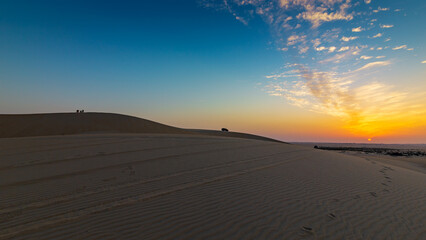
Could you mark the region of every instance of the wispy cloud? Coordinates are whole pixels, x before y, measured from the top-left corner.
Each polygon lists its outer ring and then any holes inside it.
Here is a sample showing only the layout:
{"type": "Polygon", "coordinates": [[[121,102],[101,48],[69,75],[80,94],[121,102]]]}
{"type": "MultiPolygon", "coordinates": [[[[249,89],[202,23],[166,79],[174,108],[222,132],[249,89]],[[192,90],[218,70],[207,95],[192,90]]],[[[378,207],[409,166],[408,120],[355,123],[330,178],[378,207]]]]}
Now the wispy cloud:
{"type": "Polygon", "coordinates": [[[390,65],[392,63],[389,61],[376,61],[378,62],[373,62],[366,64],[363,66],[359,68],[352,72],[357,72],[362,71],[373,68],[377,67],[390,65]]]}
{"type": "Polygon", "coordinates": [[[382,36],[382,33],[378,33],[371,38],[377,38],[382,36]]]}
{"type": "MultiPolygon", "coordinates": [[[[274,1],[256,0],[224,0],[226,8],[239,21],[249,23],[258,16],[268,25],[275,44],[274,48],[283,53],[283,57],[289,61],[285,63],[282,71],[265,76],[268,86],[269,95],[284,97],[290,103],[309,110],[332,115],[344,119],[347,123],[347,128],[353,131],[367,131],[371,134],[379,134],[384,128],[379,124],[391,119],[399,119],[398,116],[405,116],[400,109],[409,109],[414,112],[426,111],[426,106],[410,106],[408,96],[405,92],[396,90],[384,81],[378,81],[383,75],[382,71],[389,70],[392,62],[385,59],[384,52],[388,49],[401,49],[412,50],[394,39],[394,47],[382,46],[383,42],[391,41],[389,36],[394,32],[385,30],[395,26],[381,22],[383,15],[370,13],[387,11],[386,14],[398,14],[386,7],[379,7],[374,10],[370,7],[358,2],[347,0],[278,0],[274,1]],[[380,27],[381,32],[373,32],[375,26],[380,27]],[[348,24],[334,24],[334,22],[349,22],[348,24]],[[376,50],[381,52],[381,56],[376,56],[376,50]],[[381,38],[386,34],[386,39],[381,38]],[[368,19],[372,16],[376,18],[368,19]],[[363,6],[364,10],[360,11],[363,6]]],[[[371,4],[371,0],[364,0],[365,4],[371,4]]]]}
{"type": "Polygon", "coordinates": [[[341,0],[320,0],[316,1],[310,0],[280,0],[280,7],[285,10],[298,9],[304,9],[296,15],[296,19],[304,20],[310,22],[313,28],[319,27],[322,23],[327,22],[333,21],[342,20],[348,21],[353,19],[353,15],[351,13],[347,13],[347,9],[351,6],[348,0],[346,3],[341,0]]]}
{"type": "Polygon", "coordinates": [[[342,37],[341,40],[346,42],[357,39],[359,37],[355,36],[351,36],[353,37],[342,37]]]}
{"type": "MultiPolygon", "coordinates": [[[[374,82],[362,85],[352,89],[353,80],[338,75],[332,72],[320,72],[310,71],[302,67],[299,72],[303,75],[297,80],[288,82],[279,82],[268,85],[270,95],[284,97],[291,103],[297,106],[308,109],[315,112],[324,113],[341,118],[346,122],[345,128],[355,134],[370,137],[386,134],[395,129],[407,126],[418,126],[425,123],[423,119],[426,115],[426,104],[418,104],[418,99],[423,93],[412,95],[403,91],[399,91],[393,86],[378,82],[374,82]]],[[[369,64],[365,69],[384,64],[369,64]]]]}
{"type": "Polygon", "coordinates": [[[426,60],[425,60],[420,63],[425,64],[426,64],[426,60]]]}
{"type": "Polygon", "coordinates": [[[352,28],[352,32],[360,32],[364,30],[363,28],[359,27],[355,28],[352,28]]]}
{"type": "Polygon", "coordinates": [[[400,45],[402,46],[397,46],[391,49],[394,50],[406,49],[408,47],[405,45],[400,45]]]}
{"type": "Polygon", "coordinates": [[[372,11],[376,13],[382,11],[387,11],[390,9],[388,8],[384,8],[378,7],[378,9],[376,10],[374,10],[372,11]]]}

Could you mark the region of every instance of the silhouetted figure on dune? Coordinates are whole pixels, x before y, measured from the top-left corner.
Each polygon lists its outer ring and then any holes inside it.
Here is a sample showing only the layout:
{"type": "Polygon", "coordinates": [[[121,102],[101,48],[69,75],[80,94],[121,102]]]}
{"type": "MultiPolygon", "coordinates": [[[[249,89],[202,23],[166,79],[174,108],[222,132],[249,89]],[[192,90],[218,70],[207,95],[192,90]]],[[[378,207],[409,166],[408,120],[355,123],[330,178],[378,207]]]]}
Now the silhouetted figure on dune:
{"type": "Polygon", "coordinates": [[[222,128],[221,131],[226,132],[230,131],[226,128],[222,128]]]}

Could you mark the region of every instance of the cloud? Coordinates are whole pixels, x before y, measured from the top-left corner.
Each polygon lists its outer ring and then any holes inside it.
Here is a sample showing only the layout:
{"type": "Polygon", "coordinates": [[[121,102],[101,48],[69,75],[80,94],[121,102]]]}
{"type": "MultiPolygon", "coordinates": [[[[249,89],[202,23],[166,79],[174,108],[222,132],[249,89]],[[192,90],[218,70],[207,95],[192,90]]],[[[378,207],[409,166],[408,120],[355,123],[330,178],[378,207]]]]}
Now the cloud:
{"type": "Polygon", "coordinates": [[[286,71],[278,74],[269,75],[265,76],[266,78],[271,79],[271,78],[274,79],[284,78],[297,77],[301,76],[300,73],[301,72],[297,69],[293,69],[293,70],[286,71]]]}
{"type": "MultiPolygon", "coordinates": [[[[315,6],[312,4],[303,3],[307,1],[293,1],[298,3],[304,7],[305,11],[297,15],[297,19],[303,19],[310,22],[313,28],[317,28],[319,26],[324,22],[327,22],[339,20],[344,20],[348,21],[353,19],[353,15],[346,13],[346,9],[350,6],[348,3],[341,4],[338,11],[332,12],[331,8],[327,8],[320,6],[315,6]]],[[[330,5],[334,5],[331,3],[341,2],[339,1],[322,1],[325,3],[329,2],[330,5]]]]}
{"type": "Polygon", "coordinates": [[[306,53],[309,49],[309,47],[307,46],[299,46],[299,53],[301,54],[306,53]]]}
{"type": "Polygon", "coordinates": [[[388,8],[384,8],[378,7],[378,9],[377,10],[373,10],[373,12],[378,13],[376,12],[383,11],[387,11],[390,9],[388,8]]]}
{"type": "Polygon", "coordinates": [[[321,44],[321,42],[319,38],[317,38],[311,41],[313,44],[314,48],[315,48],[321,44]]]}
{"type": "Polygon", "coordinates": [[[355,28],[352,28],[352,32],[360,32],[364,30],[363,28],[359,27],[355,28]]]}
{"type": "Polygon", "coordinates": [[[341,40],[346,42],[357,39],[359,37],[355,36],[351,36],[353,37],[342,37],[341,40]]]}
{"type": "Polygon", "coordinates": [[[380,33],[378,33],[371,38],[377,38],[382,36],[382,34],[380,33]]]}
{"type": "MultiPolygon", "coordinates": [[[[344,0],[224,0],[213,3],[225,5],[222,9],[228,9],[237,20],[247,24],[253,19],[260,18],[267,24],[274,40],[273,48],[281,52],[293,50],[282,55],[286,61],[282,71],[265,77],[268,82],[268,94],[285,98],[290,103],[303,108],[320,113],[329,114],[345,120],[347,124],[347,128],[354,132],[367,131],[372,134],[380,133],[386,124],[381,124],[389,119],[399,119],[394,122],[403,122],[405,117],[412,116],[404,111],[426,111],[426,106],[416,107],[410,105],[405,92],[399,91],[384,82],[376,82],[385,75],[381,72],[387,70],[392,61],[386,61],[385,56],[376,56],[375,52],[370,50],[386,51],[390,46],[377,47],[389,40],[394,31],[383,32],[385,28],[392,28],[392,24],[378,24],[377,18],[371,19],[373,8],[362,4],[358,1],[344,0]],[[380,27],[380,31],[373,32],[373,26],[380,27]],[[363,32],[367,33],[364,38],[363,32]]],[[[393,19],[391,14],[398,14],[388,8],[379,7],[374,12],[388,11],[389,19],[393,19]]],[[[393,39],[395,48],[402,44],[393,39]]],[[[365,4],[371,4],[371,0],[364,0],[365,4]]],[[[215,0],[200,0],[213,2],[215,0]]],[[[406,50],[413,49],[405,47],[406,50]]]]}
{"type": "Polygon", "coordinates": [[[394,50],[405,49],[408,47],[405,45],[400,45],[402,46],[397,46],[391,49],[394,50]]]}
{"type": "Polygon", "coordinates": [[[323,46],[319,47],[316,47],[315,50],[317,51],[321,51],[328,50],[329,53],[331,53],[335,51],[336,49],[336,47],[332,46],[328,48],[323,46]]]}
{"type": "Polygon", "coordinates": [[[302,67],[299,71],[302,75],[298,80],[274,83],[268,86],[270,95],[282,97],[292,104],[316,112],[331,115],[342,119],[346,124],[345,128],[354,134],[371,137],[385,134],[405,126],[420,126],[425,123],[426,111],[426,107],[424,103],[419,103],[419,97],[425,93],[409,94],[404,91],[398,90],[393,86],[378,82],[373,82],[353,88],[351,87],[353,80],[342,77],[333,72],[322,72],[310,71],[302,67]]]}
{"type": "Polygon", "coordinates": [[[314,49],[317,51],[320,51],[327,50],[327,48],[322,46],[314,49]]]}
{"type": "Polygon", "coordinates": [[[392,63],[389,61],[376,61],[378,62],[373,62],[366,64],[363,66],[353,71],[353,72],[357,72],[373,68],[377,67],[390,65],[392,63]]]}
{"type": "Polygon", "coordinates": [[[420,63],[425,64],[426,64],[426,60],[425,60],[420,63]]]}
{"type": "Polygon", "coordinates": [[[305,41],[306,35],[300,35],[302,36],[296,35],[290,35],[292,36],[288,37],[287,41],[287,45],[289,46],[297,44],[297,43],[305,41]]]}
{"type": "Polygon", "coordinates": [[[343,53],[338,53],[334,55],[333,56],[323,60],[319,61],[319,63],[324,64],[331,62],[338,63],[342,61],[350,59],[353,56],[358,54],[358,49],[356,48],[354,48],[347,51],[341,52],[343,53]]]}

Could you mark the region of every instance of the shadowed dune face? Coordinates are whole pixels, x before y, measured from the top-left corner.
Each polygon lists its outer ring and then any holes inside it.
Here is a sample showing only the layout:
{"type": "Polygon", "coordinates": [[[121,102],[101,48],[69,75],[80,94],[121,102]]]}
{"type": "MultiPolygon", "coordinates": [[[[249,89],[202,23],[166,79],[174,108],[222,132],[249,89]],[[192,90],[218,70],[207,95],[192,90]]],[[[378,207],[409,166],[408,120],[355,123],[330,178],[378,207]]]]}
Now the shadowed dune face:
{"type": "Polygon", "coordinates": [[[188,133],[185,130],[165,125],[151,121],[134,117],[124,115],[107,113],[55,113],[53,114],[36,114],[14,115],[0,115],[0,137],[20,137],[37,136],[60,135],[64,135],[86,133],[106,132],[127,133],[158,133],[179,134],[188,133]]]}
{"type": "Polygon", "coordinates": [[[28,137],[35,136],[68,135],[74,134],[97,133],[147,133],[170,134],[208,135],[212,136],[231,137],[253,139],[280,142],[280,141],[260,136],[250,134],[234,132],[226,132],[211,130],[205,130],[183,129],[166,125],[152,121],[140,118],[125,115],[109,113],[54,113],[50,114],[30,114],[8,115],[0,115],[0,138],[28,137]]]}
{"type": "Polygon", "coordinates": [[[426,197],[426,175],[374,161],[306,147],[259,140],[195,135],[169,134],[93,134],[82,135],[0,139],[0,235],[0,239],[272,239],[425,239],[426,197]]]}

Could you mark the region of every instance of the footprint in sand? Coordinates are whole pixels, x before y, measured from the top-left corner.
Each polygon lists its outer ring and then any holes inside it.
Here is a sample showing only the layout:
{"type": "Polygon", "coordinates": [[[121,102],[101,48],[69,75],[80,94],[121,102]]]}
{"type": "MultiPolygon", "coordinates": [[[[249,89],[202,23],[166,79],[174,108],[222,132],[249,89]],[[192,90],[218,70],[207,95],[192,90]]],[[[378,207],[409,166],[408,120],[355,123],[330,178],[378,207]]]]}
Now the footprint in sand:
{"type": "Polygon", "coordinates": [[[361,197],[358,195],[356,195],[352,198],[355,199],[359,199],[361,197]]]}
{"type": "Polygon", "coordinates": [[[377,194],[374,192],[370,192],[370,193],[373,197],[377,197],[377,194]]]}
{"type": "Polygon", "coordinates": [[[382,185],[387,186],[389,186],[385,183],[381,183],[382,185]]]}
{"type": "Polygon", "coordinates": [[[335,219],[336,217],[333,213],[329,213],[327,216],[332,219],[335,219]]]}
{"type": "Polygon", "coordinates": [[[313,233],[313,229],[312,228],[307,226],[303,226],[301,229],[302,231],[312,234],[313,233]]]}

